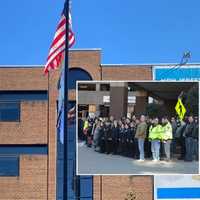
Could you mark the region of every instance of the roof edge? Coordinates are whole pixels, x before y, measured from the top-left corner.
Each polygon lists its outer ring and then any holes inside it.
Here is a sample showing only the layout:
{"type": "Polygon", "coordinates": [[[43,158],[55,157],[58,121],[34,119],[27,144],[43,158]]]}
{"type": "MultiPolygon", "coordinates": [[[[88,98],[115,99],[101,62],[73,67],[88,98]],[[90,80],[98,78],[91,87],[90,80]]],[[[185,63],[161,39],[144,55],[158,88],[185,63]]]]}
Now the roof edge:
{"type": "Polygon", "coordinates": [[[0,65],[0,68],[42,68],[46,65],[22,65],[16,64],[18,65],[0,65]]]}
{"type": "MultiPolygon", "coordinates": [[[[156,66],[174,66],[179,64],[177,63],[123,63],[125,64],[121,63],[119,63],[114,64],[101,64],[101,66],[112,66],[110,67],[114,66],[112,67],[117,66],[129,66],[131,67],[134,66],[132,67],[137,66],[153,66],[151,67],[156,66]]],[[[200,61],[199,63],[189,63],[182,65],[185,66],[196,65],[200,65],[200,61]]]]}
{"type": "Polygon", "coordinates": [[[77,48],[71,48],[73,49],[69,49],[69,51],[102,51],[102,49],[100,48],[79,48],[75,49],[77,48]]]}

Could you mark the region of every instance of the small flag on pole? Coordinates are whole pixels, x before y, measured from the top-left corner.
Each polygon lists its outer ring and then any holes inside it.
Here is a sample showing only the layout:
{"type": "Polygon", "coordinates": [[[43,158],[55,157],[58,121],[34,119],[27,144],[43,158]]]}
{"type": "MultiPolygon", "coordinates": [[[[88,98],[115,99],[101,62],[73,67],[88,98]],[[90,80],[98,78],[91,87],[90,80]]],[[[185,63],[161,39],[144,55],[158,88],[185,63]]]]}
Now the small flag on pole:
{"type": "Polygon", "coordinates": [[[64,58],[65,45],[66,33],[66,23],[67,23],[68,23],[69,27],[68,41],[69,47],[69,49],[73,45],[75,41],[75,37],[73,32],[72,29],[72,20],[70,11],[69,13],[69,18],[68,22],[67,22],[66,21],[66,9],[65,7],[62,13],[61,18],[57,27],[56,31],[52,44],[51,44],[48,56],[47,61],[45,65],[44,72],[46,74],[52,69],[57,69],[61,64],[64,58]]]}

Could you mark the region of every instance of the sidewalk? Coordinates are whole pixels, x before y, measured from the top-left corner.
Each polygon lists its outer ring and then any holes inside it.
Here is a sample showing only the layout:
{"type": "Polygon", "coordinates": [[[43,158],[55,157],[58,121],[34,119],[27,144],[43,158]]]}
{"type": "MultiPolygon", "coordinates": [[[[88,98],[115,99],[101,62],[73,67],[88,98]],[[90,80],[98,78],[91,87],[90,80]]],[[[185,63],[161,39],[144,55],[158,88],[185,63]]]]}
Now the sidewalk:
{"type": "Polygon", "coordinates": [[[195,161],[191,162],[186,162],[178,160],[174,160],[170,162],[161,161],[157,162],[152,162],[152,160],[146,160],[143,162],[139,162],[136,160],[118,155],[104,154],[96,152],[91,148],[89,148],[82,143],[78,143],[78,156],[77,154],[78,161],[78,174],[92,174],[90,175],[97,174],[197,174],[199,169],[199,162],[195,161]]]}

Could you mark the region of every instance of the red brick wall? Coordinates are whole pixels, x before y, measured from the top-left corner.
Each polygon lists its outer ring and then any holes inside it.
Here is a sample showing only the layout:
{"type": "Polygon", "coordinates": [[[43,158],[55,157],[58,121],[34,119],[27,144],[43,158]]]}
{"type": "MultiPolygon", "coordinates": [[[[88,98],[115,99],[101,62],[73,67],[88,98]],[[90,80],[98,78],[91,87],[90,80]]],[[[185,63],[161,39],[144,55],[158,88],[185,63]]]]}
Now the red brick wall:
{"type": "Polygon", "coordinates": [[[153,177],[151,176],[105,176],[99,177],[101,176],[95,176],[94,179],[94,200],[125,200],[125,199],[131,191],[136,196],[136,200],[153,200],[153,177]]]}
{"type": "Polygon", "coordinates": [[[48,82],[47,76],[44,76],[43,73],[43,68],[34,67],[32,68],[0,68],[0,90],[47,90],[48,88],[48,82]]]}
{"type": "Polygon", "coordinates": [[[126,80],[152,80],[152,68],[149,64],[149,66],[136,66],[132,65],[128,66],[127,65],[121,66],[104,66],[103,64],[102,69],[102,80],[126,80]]]}
{"type": "Polygon", "coordinates": [[[59,71],[56,71],[56,73],[51,73],[49,79],[50,83],[49,81],[49,129],[48,142],[49,152],[48,159],[49,157],[48,164],[49,175],[48,182],[48,200],[55,200],[56,198],[56,163],[57,141],[56,127],[57,117],[57,109],[56,111],[57,104],[56,102],[58,94],[57,85],[57,84],[59,77],[59,71]]]}

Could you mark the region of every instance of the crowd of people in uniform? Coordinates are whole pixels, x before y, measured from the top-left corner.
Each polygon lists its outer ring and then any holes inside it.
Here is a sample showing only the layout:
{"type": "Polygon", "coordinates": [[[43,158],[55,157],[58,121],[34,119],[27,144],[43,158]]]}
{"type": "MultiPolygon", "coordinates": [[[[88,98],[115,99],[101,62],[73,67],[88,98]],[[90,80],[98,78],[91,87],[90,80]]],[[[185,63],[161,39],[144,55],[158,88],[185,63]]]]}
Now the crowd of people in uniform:
{"type": "Polygon", "coordinates": [[[152,159],[152,161],[157,161],[161,160],[169,161],[176,156],[178,159],[188,161],[198,160],[199,155],[198,146],[199,135],[198,122],[198,117],[188,116],[183,120],[173,117],[170,120],[165,116],[160,119],[156,117],[152,118],[142,115],[138,119],[135,115],[131,118],[122,117],[119,121],[113,117],[105,118],[89,117],[86,119],[79,119],[78,132],[79,140],[84,140],[87,146],[92,148],[98,152],[108,154],[115,154],[130,157],[142,162],[146,159],[152,159]]]}

